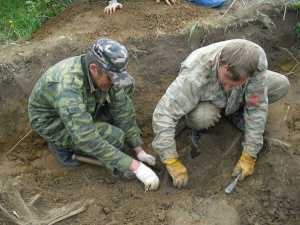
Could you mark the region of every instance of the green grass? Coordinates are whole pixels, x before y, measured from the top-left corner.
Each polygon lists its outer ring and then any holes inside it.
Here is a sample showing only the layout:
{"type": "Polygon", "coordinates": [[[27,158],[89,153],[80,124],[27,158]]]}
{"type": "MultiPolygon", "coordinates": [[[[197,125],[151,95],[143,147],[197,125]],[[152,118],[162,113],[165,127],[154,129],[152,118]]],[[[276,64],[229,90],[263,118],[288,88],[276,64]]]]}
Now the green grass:
{"type": "Polygon", "coordinates": [[[56,15],[63,11],[67,5],[71,4],[73,0],[0,0],[0,42],[10,40],[27,39],[31,37],[32,33],[38,29],[48,18],[56,15]]]}
{"type": "Polygon", "coordinates": [[[297,23],[296,28],[295,26],[295,31],[297,35],[298,38],[300,38],[300,23],[297,23]]]}
{"type": "MultiPolygon", "coordinates": [[[[300,0],[295,0],[297,1],[292,1],[292,7],[298,10],[299,13],[300,7],[300,0]]],[[[298,38],[300,38],[300,22],[296,24],[295,31],[297,35],[298,38]]]]}
{"type": "Polygon", "coordinates": [[[298,1],[299,0],[295,1],[291,1],[292,3],[292,7],[297,8],[295,9],[300,9],[300,0],[298,1]]]}

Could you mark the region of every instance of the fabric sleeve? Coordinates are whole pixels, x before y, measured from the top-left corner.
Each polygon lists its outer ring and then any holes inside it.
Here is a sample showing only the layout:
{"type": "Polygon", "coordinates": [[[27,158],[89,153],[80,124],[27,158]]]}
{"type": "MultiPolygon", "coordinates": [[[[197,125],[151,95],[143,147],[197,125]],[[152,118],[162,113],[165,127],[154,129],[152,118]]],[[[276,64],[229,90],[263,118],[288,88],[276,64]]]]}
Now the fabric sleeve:
{"type": "Polygon", "coordinates": [[[187,114],[195,108],[199,101],[200,97],[200,91],[203,84],[199,78],[195,79],[198,76],[184,66],[181,70],[179,75],[168,88],[165,94],[160,100],[157,105],[153,114],[153,118],[152,123],[155,137],[152,143],[152,146],[156,152],[160,155],[161,160],[171,159],[174,158],[178,158],[178,154],[176,150],[175,133],[176,126],[180,118],[187,114]]]}
{"type": "Polygon", "coordinates": [[[245,95],[244,117],[245,123],[245,136],[243,144],[243,151],[249,154],[256,158],[263,145],[263,136],[265,129],[267,120],[268,106],[268,90],[266,84],[266,78],[263,72],[268,69],[268,62],[265,51],[260,47],[259,48],[260,53],[258,61],[257,70],[253,77],[249,81],[246,88],[245,95]]]}
{"type": "Polygon", "coordinates": [[[125,132],[125,141],[129,146],[133,148],[139,146],[143,144],[141,137],[141,132],[137,124],[136,119],[136,115],[132,100],[128,95],[122,88],[112,87],[110,91],[110,96],[109,111],[112,116],[113,120],[113,124],[121,129],[125,132]]]}
{"type": "Polygon", "coordinates": [[[246,152],[255,158],[263,146],[263,136],[267,120],[268,106],[268,101],[267,88],[265,84],[265,78],[262,74],[258,74],[250,80],[247,86],[245,94],[244,118],[245,122],[245,137],[243,145],[243,151],[246,152]]]}

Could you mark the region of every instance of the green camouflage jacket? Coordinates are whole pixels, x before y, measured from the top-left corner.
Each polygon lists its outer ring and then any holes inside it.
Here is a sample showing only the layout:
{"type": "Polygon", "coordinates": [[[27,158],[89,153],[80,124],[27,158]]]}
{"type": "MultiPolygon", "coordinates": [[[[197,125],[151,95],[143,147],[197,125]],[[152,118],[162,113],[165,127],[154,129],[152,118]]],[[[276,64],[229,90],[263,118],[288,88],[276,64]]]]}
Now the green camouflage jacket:
{"type": "Polygon", "coordinates": [[[118,150],[101,137],[97,131],[95,124],[95,118],[102,106],[106,104],[113,119],[113,125],[122,129],[125,133],[126,143],[131,147],[141,146],[142,142],[140,135],[140,131],[136,123],[135,112],[131,98],[124,92],[124,89],[119,89],[113,86],[109,91],[105,92],[95,88],[91,79],[83,56],[77,56],[61,61],[52,67],[39,79],[34,88],[29,99],[28,107],[29,117],[32,127],[43,137],[48,141],[62,148],[74,148],[88,154],[95,156],[108,165],[113,161],[117,168],[123,171],[127,169],[132,160],[129,156],[118,150]]]}

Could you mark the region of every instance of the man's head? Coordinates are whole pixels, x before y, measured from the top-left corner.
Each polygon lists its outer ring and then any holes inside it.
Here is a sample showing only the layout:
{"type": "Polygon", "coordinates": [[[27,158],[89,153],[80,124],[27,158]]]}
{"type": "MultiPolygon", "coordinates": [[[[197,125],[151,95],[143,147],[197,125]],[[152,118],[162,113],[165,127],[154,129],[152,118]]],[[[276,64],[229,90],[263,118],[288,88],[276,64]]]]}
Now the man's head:
{"type": "Polygon", "coordinates": [[[243,85],[247,80],[250,77],[257,71],[260,57],[262,51],[259,46],[251,42],[244,40],[240,40],[228,43],[222,50],[219,58],[218,79],[222,84],[225,91],[228,91],[237,86],[243,85]]]}
{"type": "Polygon", "coordinates": [[[246,74],[234,74],[231,72],[229,64],[223,64],[225,65],[220,65],[218,69],[218,79],[222,85],[225,92],[232,90],[234,87],[243,85],[244,84],[245,84],[248,78],[248,75],[246,74]]]}
{"type": "Polygon", "coordinates": [[[128,61],[128,53],[125,47],[119,43],[110,39],[104,38],[103,39],[99,39],[92,44],[88,51],[86,55],[86,62],[88,66],[91,76],[98,88],[102,90],[107,90],[113,85],[124,87],[130,85],[133,81],[131,77],[127,72],[126,69],[128,61]]]}

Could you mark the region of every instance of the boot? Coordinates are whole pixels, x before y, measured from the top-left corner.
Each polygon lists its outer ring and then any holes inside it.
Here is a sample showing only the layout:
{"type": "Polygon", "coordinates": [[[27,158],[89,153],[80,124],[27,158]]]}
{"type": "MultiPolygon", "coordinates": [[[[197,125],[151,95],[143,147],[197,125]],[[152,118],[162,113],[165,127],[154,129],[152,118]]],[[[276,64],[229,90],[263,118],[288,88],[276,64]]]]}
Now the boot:
{"type": "Polygon", "coordinates": [[[55,144],[48,143],[48,149],[55,157],[64,167],[75,167],[80,165],[81,164],[77,161],[72,159],[72,156],[74,152],[69,150],[61,149],[54,145],[55,144]]]}
{"type": "Polygon", "coordinates": [[[240,131],[244,132],[245,130],[245,122],[243,112],[243,110],[241,109],[231,115],[230,119],[234,126],[240,130],[240,131]]]}

